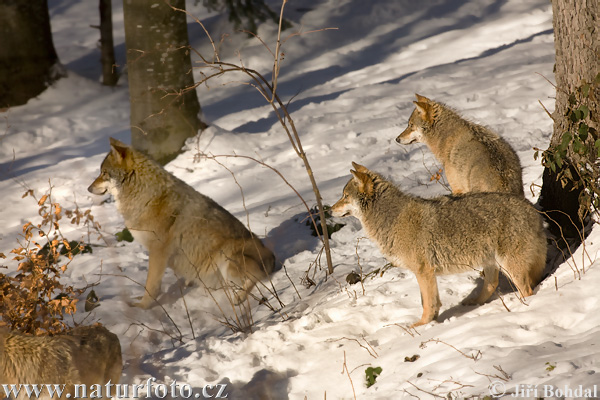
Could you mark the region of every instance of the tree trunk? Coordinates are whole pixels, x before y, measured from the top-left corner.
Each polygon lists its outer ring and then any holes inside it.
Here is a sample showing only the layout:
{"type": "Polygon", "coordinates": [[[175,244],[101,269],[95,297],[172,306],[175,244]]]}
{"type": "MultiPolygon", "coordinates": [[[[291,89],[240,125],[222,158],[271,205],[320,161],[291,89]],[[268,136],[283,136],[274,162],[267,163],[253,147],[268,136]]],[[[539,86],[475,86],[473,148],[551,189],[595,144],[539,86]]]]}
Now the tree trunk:
{"type": "Polygon", "coordinates": [[[577,151],[572,142],[568,149],[564,163],[552,170],[547,164],[543,175],[543,184],[539,204],[549,217],[551,231],[558,237],[577,238],[581,237],[584,224],[589,217],[589,204],[583,199],[586,195],[585,185],[580,184],[582,175],[581,165],[595,165],[598,150],[593,146],[598,138],[600,108],[598,101],[600,97],[599,85],[593,83],[600,70],[600,2],[596,0],[552,0],[556,58],[555,68],[556,88],[556,101],[553,115],[554,127],[549,149],[556,149],[563,141],[564,134],[568,132],[575,140],[582,139],[584,150],[577,151]],[[585,118],[573,117],[573,112],[583,104],[589,108],[589,113],[585,118]],[[589,135],[582,136],[578,134],[581,123],[589,127],[589,135]],[[585,85],[592,89],[586,92],[585,85]],[[565,177],[574,179],[561,179],[565,177]]]}
{"type": "MultiPolygon", "coordinates": [[[[188,38],[186,16],[183,12],[175,11],[164,1],[149,2],[142,0],[125,0],[123,4],[131,110],[132,145],[164,164],[176,157],[187,138],[191,137],[206,126],[199,119],[200,107],[194,86],[188,38]]],[[[171,0],[170,4],[180,9],[185,9],[185,0],[171,0]]]]}
{"type": "Polygon", "coordinates": [[[112,7],[111,0],[99,0],[100,28],[101,59],[103,75],[103,85],[110,86],[116,86],[119,77],[116,68],[116,64],[114,50],[112,16],[112,7]]]}
{"type": "Polygon", "coordinates": [[[0,4],[0,108],[22,105],[45,90],[54,81],[65,75],[64,70],[59,62],[52,40],[47,0],[2,0],[0,4]]]}

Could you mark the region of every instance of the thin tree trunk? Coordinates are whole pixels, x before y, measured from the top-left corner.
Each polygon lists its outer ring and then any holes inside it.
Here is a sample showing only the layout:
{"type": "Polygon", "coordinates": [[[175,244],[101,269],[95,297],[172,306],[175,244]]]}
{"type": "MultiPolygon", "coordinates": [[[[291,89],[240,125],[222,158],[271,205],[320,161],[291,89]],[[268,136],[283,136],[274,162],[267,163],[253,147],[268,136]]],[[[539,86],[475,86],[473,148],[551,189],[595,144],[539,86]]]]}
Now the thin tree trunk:
{"type": "MultiPolygon", "coordinates": [[[[205,125],[199,120],[200,106],[196,92],[193,88],[194,82],[190,55],[186,16],[183,12],[174,10],[166,1],[149,2],[142,0],[125,0],[123,6],[124,12],[131,113],[132,145],[163,164],[174,158],[180,151],[187,138],[195,136],[205,125]]],[[[185,9],[185,0],[173,0],[169,2],[174,7],[185,9]]]]}
{"type": "Polygon", "coordinates": [[[112,7],[111,0],[99,0],[100,26],[101,61],[103,74],[103,85],[110,86],[114,86],[117,84],[119,77],[116,68],[116,64],[114,50],[112,16],[112,7]]]}

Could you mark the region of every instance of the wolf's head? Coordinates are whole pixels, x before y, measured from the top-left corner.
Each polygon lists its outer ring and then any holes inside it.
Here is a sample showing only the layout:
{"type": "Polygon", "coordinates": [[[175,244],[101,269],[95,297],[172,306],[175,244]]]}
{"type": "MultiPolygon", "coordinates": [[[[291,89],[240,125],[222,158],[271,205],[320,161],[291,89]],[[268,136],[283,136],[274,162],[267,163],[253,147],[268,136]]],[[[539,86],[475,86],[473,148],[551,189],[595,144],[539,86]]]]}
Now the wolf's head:
{"type": "Polygon", "coordinates": [[[118,194],[119,189],[123,183],[133,172],[133,149],[125,144],[115,139],[110,138],[110,151],[102,163],[100,174],[88,188],[88,191],[94,194],[101,195],[107,192],[114,195],[118,194]]]}
{"type": "Polygon", "coordinates": [[[375,196],[375,185],[377,177],[367,168],[356,163],[352,162],[354,169],[350,171],[353,176],[344,187],[342,198],[335,203],[331,208],[332,214],[337,217],[342,217],[351,215],[361,219],[363,207],[375,196]]]}
{"type": "Polygon", "coordinates": [[[431,128],[435,120],[437,112],[437,106],[435,102],[423,96],[416,94],[417,101],[414,101],[415,108],[410,117],[407,128],[396,138],[396,142],[403,145],[419,142],[423,142],[427,133],[431,128]]]}

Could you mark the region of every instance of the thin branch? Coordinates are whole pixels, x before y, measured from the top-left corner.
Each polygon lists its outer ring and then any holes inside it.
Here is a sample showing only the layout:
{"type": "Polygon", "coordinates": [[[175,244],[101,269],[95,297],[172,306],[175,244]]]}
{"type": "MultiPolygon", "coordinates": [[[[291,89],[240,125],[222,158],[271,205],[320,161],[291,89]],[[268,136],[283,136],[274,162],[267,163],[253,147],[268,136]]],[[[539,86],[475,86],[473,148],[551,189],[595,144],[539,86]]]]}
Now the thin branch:
{"type": "Polygon", "coordinates": [[[341,337],[341,338],[333,340],[330,341],[334,342],[338,342],[342,340],[345,340],[352,341],[356,342],[359,346],[367,351],[371,357],[375,358],[379,357],[377,353],[364,337],[362,338],[369,347],[368,348],[362,344],[361,344],[359,340],[352,338],[345,337],[341,337]]]}
{"type": "Polygon", "coordinates": [[[303,32],[301,31],[293,33],[287,36],[282,42],[283,45],[286,41],[295,36],[301,36],[307,34],[320,32],[330,30],[337,30],[340,28],[334,27],[327,27],[329,28],[324,28],[303,32]]]}
{"type": "Polygon", "coordinates": [[[240,32],[248,34],[260,41],[260,42],[274,58],[276,57],[275,55],[269,47],[259,36],[252,32],[247,30],[240,30],[240,32]]]}
{"type": "Polygon", "coordinates": [[[274,172],[283,180],[286,185],[292,189],[292,190],[302,202],[306,209],[315,229],[317,229],[317,224],[312,215],[310,208],[302,196],[289,182],[282,174],[280,171],[268,164],[263,161],[250,156],[235,154],[225,154],[221,155],[207,154],[201,154],[201,156],[207,159],[211,159],[216,161],[216,159],[221,157],[226,158],[239,158],[248,159],[257,163],[265,167],[270,169],[274,172]]]}
{"type": "Polygon", "coordinates": [[[554,121],[554,117],[552,115],[543,104],[539,99],[538,101],[539,103],[550,118],[551,119],[554,121]]]}
{"type": "Polygon", "coordinates": [[[280,57],[281,39],[281,35],[283,19],[283,14],[285,6],[288,0],[283,0],[280,12],[280,14],[278,30],[276,46],[274,57],[274,62],[272,76],[272,95],[270,103],[274,102],[276,94],[277,84],[280,68],[280,57]]]}
{"type": "Polygon", "coordinates": [[[212,46],[213,50],[213,61],[220,61],[219,55],[217,49],[213,40],[211,36],[203,23],[196,17],[187,11],[187,10],[176,7],[171,4],[169,0],[164,0],[166,4],[174,10],[177,11],[185,13],[187,16],[191,18],[202,27],[212,46]]]}
{"type": "Polygon", "coordinates": [[[354,400],[356,400],[356,395],[352,379],[351,379],[349,371],[347,366],[346,359],[346,354],[344,350],[344,359],[342,373],[346,372],[352,388],[354,400]]]}
{"type": "Polygon", "coordinates": [[[469,355],[466,354],[454,346],[439,339],[430,339],[420,344],[420,348],[424,349],[428,343],[434,343],[438,344],[441,343],[455,350],[466,358],[471,359],[476,362],[477,361],[481,358],[482,354],[480,350],[477,350],[477,352],[473,354],[469,355]]]}

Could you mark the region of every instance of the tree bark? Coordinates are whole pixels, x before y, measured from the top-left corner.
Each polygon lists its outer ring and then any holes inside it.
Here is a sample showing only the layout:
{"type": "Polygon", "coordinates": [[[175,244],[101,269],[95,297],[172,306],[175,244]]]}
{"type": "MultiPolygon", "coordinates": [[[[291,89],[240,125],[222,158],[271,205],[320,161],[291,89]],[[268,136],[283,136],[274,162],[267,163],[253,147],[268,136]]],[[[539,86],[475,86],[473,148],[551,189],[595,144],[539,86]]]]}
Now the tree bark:
{"type": "Polygon", "coordinates": [[[0,108],[22,105],[45,90],[54,81],[65,75],[64,70],[60,64],[53,44],[47,0],[2,0],[0,4],[0,108]]]}
{"type": "MultiPolygon", "coordinates": [[[[165,164],[177,156],[187,138],[192,137],[206,126],[199,120],[200,106],[196,92],[193,88],[194,83],[190,55],[186,16],[183,12],[173,10],[166,1],[148,2],[144,0],[125,0],[123,4],[131,112],[132,145],[155,159],[161,164],[165,164]]],[[[171,0],[170,4],[178,8],[185,9],[185,0],[171,0]]]]}
{"type": "Polygon", "coordinates": [[[114,86],[117,84],[119,77],[116,68],[113,37],[112,12],[112,7],[111,0],[99,0],[100,28],[101,59],[103,75],[103,85],[110,86],[114,86]]]}
{"type": "MultiPolygon", "coordinates": [[[[599,99],[598,86],[592,86],[592,91],[584,100],[581,87],[593,82],[600,69],[600,2],[596,0],[552,0],[556,58],[555,67],[556,89],[556,101],[553,115],[554,125],[550,148],[554,148],[562,143],[564,132],[577,132],[577,123],[569,117],[573,105],[585,101],[591,111],[584,122],[591,128],[590,132],[598,132],[599,99]]],[[[584,143],[589,150],[586,155],[576,154],[570,148],[563,166],[553,171],[548,167],[544,170],[543,183],[539,204],[549,217],[551,231],[558,237],[563,236],[580,239],[586,219],[590,216],[580,213],[581,195],[584,189],[581,185],[573,184],[573,180],[560,181],[560,176],[566,172],[576,181],[580,175],[578,168],[582,161],[594,164],[597,154],[594,144],[598,137],[592,133],[584,143]]]]}

